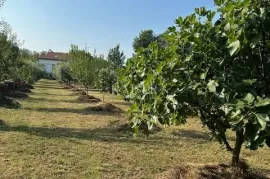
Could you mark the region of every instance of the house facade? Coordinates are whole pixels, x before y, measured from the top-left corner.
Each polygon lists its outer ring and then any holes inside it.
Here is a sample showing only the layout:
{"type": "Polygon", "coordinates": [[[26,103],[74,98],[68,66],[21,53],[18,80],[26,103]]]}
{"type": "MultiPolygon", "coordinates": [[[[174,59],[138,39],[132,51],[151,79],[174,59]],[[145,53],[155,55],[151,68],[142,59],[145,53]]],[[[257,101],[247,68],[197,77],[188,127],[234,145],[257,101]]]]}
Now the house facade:
{"type": "Polygon", "coordinates": [[[64,53],[62,53],[50,51],[46,53],[41,55],[38,59],[39,64],[43,65],[45,69],[46,72],[50,74],[53,72],[53,68],[54,68],[56,64],[62,61],[63,61],[66,56],[66,54],[64,53]]]}

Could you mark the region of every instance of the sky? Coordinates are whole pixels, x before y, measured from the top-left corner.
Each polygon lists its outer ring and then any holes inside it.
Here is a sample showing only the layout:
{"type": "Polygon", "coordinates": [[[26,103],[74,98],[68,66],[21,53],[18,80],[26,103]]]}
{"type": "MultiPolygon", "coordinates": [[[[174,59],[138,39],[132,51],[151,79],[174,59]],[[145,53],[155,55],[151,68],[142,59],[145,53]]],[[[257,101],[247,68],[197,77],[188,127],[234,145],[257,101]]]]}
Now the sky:
{"type": "Polygon", "coordinates": [[[46,51],[50,49],[56,52],[68,52],[71,43],[78,45],[80,49],[85,49],[85,43],[87,43],[88,51],[93,54],[95,48],[98,54],[107,55],[109,49],[116,46],[119,42],[121,49],[130,58],[133,52],[132,43],[135,36],[138,36],[141,30],[151,29],[157,34],[164,32],[168,27],[173,25],[176,18],[180,16],[186,16],[194,12],[195,7],[205,6],[209,9],[214,9],[214,5],[213,0],[7,0],[0,11],[0,17],[10,24],[14,32],[16,32],[19,40],[24,42],[23,47],[35,51],[46,51]]]}

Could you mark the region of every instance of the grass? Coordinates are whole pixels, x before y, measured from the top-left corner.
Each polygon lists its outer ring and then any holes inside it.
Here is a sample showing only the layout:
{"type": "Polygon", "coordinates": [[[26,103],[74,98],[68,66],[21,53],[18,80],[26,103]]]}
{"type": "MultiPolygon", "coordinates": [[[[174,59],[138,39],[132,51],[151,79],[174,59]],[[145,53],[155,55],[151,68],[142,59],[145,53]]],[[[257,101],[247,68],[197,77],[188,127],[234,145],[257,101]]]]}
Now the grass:
{"type": "MultiPolygon", "coordinates": [[[[119,113],[97,112],[87,110],[87,108],[97,104],[95,103],[81,103],[76,100],[78,96],[71,95],[72,91],[63,87],[55,81],[45,80],[41,80],[35,84],[35,88],[29,98],[25,99],[18,99],[22,107],[19,109],[10,109],[0,108],[0,118],[4,121],[4,125],[0,126],[0,178],[129,178],[154,178],[159,174],[173,167],[191,163],[195,165],[217,163],[225,163],[230,161],[231,155],[219,146],[218,142],[209,141],[207,128],[202,128],[199,121],[195,119],[190,119],[186,125],[175,127],[167,128],[150,136],[149,138],[143,135],[133,138],[131,133],[126,130],[119,130],[119,126],[127,121],[128,115],[124,112],[119,113]]],[[[264,147],[256,151],[251,151],[243,149],[242,155],[253,169],[261,169],[270,170],[270,161],[269,148],[264,147]]],[[[125,111],[129,108],[129,105],[113,95],[106,95],[105,100],[115,105],[125,111]]],[[[102,99],[102,95],[98,92],[91,92],[91,95],[102,99]]]]}

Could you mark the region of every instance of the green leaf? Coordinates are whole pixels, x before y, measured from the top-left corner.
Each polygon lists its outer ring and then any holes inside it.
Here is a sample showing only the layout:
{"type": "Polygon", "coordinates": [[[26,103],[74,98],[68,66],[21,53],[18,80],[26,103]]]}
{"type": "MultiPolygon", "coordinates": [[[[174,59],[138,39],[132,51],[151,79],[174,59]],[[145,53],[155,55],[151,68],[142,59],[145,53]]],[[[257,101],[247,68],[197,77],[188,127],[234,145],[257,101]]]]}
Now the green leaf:
{"type": "Polygon", "coordinates": [[[268,116],[265,114],[255,113],[255,115],[257,118],[257,119],[261,126],[261,130],[264,130],[266,127],[266,122],[269,122],[270,121],[268,116]]]}
{"type": "Polygon", "coordinates": [[[270,99],[266,98],[268,99],[265,99],[259,102],[254,106],[256,107],[261,107],[266,106],[270,104],[270,99]]]}
{"type": "Polygon", "coordinates": [[[173,97],[176,95],[167,95],[166,99],[167,99],[172,102],[174,103],[172,104],[178,104],[177,100],[173,97]]]}
{"type": "Polygon", "coordinates": [[[200,79],[205,80],[206,76],[207,76],[207,72],[205,72],[200,75],[200,79]]]}
{"type": "Polygon", "coordinates": [[[230,44],[228,45],[230,46],[228,46],[230,50],[230,54],[231,56],[235,54],[240,47],[240,41],[238,40],[230,44]]]}
{"type": "Polygon", "coordinates": [[[215,4],[215,5],[219,6],[223,4],[225,0],[214,0],[215,4]]]}
{"type": "Polygon", "coordinates": [[[224,31],[229,31],[231,26],[230,27],[230,23],[227,23],[224,29],[226,30],[224,31]]]}
{"type": "Polygon", "coordinates": [[[181,26],[183,22],[183,18],[182,17],[178,17],[175,21],[176,24],[180,26],[181,26]]]}
{"type": "Polygon", "coordinates": [[[243,100],[247,102],[248,104],[252,103],[255,99],[255,98],[252,94],[248,93],[243,100]]]}
{"type": "Polygon", "coordinates": [[[219,86],[217,82],[214,80],[210,80],[207,85],[208,88],[210,92],[216,92],[216,87],[218,87],[219,86]]]}
{"type": "Polygon", "coordinates": [[[152,74],[148,74],[146,80],[144,81],[144,85],[147,89],[152,83],[154,78],[154,75],[152,74]]]}

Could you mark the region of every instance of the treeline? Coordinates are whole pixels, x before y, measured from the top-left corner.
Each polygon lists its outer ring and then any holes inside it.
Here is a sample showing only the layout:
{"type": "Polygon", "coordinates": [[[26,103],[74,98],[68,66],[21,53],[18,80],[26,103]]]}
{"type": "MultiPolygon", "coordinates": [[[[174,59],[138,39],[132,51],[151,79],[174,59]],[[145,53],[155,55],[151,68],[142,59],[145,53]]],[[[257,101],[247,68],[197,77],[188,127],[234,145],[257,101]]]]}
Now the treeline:
{"type": "Polygon", "coordinates": [[[123,51],[120,51],[120,44],[109,50],[108,57],[106,60],[103,55],[93,55],[89,53],[84,50],[80,50],[77,45],[72,44],[70,48],[69,52],[64,58],[62,62],[57,64],[53,71],[53,75],[58,81],[67,83],[69,85],[73,84],[75,88],[77,83],[81,84],[84,86],[87,96],[90,89],[97,89],[103,91],[101,92],[106,92],[113,93],[113,87],[116,82],[117,74],[118,69],[122,67],[124,63],[125,57],[123,51]]]}
{"type": "Polygon", "coordinates": [[[214,137],[232,153],[232,166],[239,166],[240,156],[242,145],[251,150],[255,150],[267,144],[270,148],[270,37],[270,0],[215,0],[217,11],[211,11],[204,8],[196,8],[194,13],[184,18],[180,17],[175,20],[175,25],[169,28],[162,36],[162,42],[150,31],[143,31],[133,44],[135,52],[132,58],[128,60],[126,66],[121,72],[118,83],[119,91],[123,97],[133,103],[130,110],[135,131],[138,131],[139,127],[146,124],[149,130],[158,122],[165,125],[182,124],[188,120],[190,115],[194,115],[199,117],[203,125],[208,127],[214,137]],[[233,146],[228,140],[228,131],[233,131],[235,135],[235,142],[233,146]]]}
{"type": "Polygon", "coordinates": [[[13,107],[18,107],[19,103],[11,97],[16,97],[20,98],[23,97],[27,97],[26,93],[30,92],[33,87],[31,84],[40,79],[46,76],[45,68],[38,64],[37,60],[39,53],[31,51],[27,49],[21,48],[21,44],[16,35],[12,30],[11,26],[7,22],[1,21],[0,24],[0,106],[13,107]]]}

